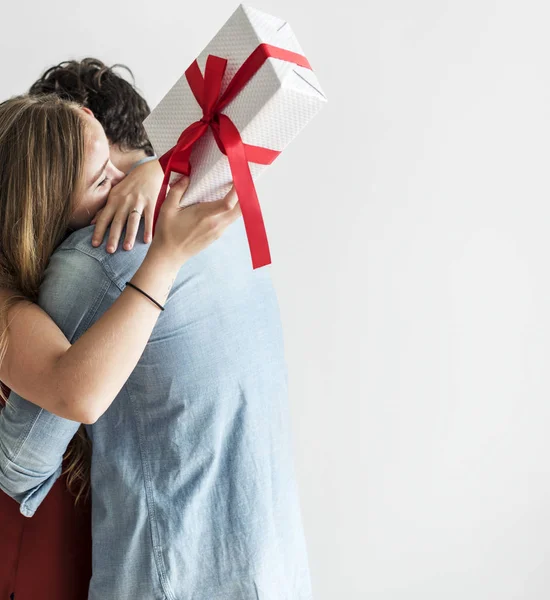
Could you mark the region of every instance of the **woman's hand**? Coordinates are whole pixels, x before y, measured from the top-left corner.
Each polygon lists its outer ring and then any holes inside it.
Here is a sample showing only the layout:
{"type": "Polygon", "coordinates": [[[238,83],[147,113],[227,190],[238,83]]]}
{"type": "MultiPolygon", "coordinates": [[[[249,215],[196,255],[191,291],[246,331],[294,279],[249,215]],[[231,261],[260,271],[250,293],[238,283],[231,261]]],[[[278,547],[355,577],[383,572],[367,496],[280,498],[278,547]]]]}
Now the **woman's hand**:
{"type": "Polygon", "coordinates": [[[107,227],[111,224],[107,246],[107,251],[113,253],[117,249],[122,232],[126,225],[126,232],[123,248],[129,251],[133,246],[142,216],[145,218],[144,243],[151,243],[154,211],[164,174],[158,160],[153,160],[138,166],[111,190],[106,205],[97,212],[90,224],[96,224],[92,240],[94,246],[100,245],[103,241],[107,227]],[[135,208],[140,214],[133,212],[135,208]]]}
{"type": "Polygon", "coordinates": [[[234,184],[225,197],[220,200],[198,203],[185,207],[179,207],[182,198],[189,185],[189,177],[183,176],[172,185],[159,212],[155,237],[149,249],[148,255],[153,255],[157,251],[168,260],[175,260],[178,268],[191,257],[200,252],[221,236],[228,226],[241,216],[241,210],[234,184]]]}

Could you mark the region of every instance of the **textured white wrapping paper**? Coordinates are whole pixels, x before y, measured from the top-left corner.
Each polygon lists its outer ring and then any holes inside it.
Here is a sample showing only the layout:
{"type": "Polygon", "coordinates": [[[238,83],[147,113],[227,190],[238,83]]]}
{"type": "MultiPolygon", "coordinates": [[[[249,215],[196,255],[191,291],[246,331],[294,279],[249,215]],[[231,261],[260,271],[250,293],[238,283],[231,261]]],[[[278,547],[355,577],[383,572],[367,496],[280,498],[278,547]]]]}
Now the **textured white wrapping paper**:
{"type": "MultiPolygon", "coordinates": [[[[221,111],[231,119],[239,131],[244,143],[282,151],[327,101],[312,70],[277,59],[269,58],[235,99],[221,111]]],[[[260,43],[265,43],[305,55],[287,22],[241,4],[196,60],[203,75],[207,57],[211,54],[227,59],[228,63],[222,84],[222,93],[239,68],[260,43]]],[[[161,156],[175,145],[182,131],[194,122],[201,119],[202,112],[183,74],[143,123],[157,156],[161,156]]],[[[218,200],[227,194],[233,182],[227,157],[221,153],[210,128],[194,146],[190,160],[192,167],[190,184],[180,204],[186,206],[199,202],[218,200]]],[[[249,162],[249,168],[255,181],[267,166],[249,162]]],[[[171,182],[178,179],[180,175],[172,174],[171,182]]]]}

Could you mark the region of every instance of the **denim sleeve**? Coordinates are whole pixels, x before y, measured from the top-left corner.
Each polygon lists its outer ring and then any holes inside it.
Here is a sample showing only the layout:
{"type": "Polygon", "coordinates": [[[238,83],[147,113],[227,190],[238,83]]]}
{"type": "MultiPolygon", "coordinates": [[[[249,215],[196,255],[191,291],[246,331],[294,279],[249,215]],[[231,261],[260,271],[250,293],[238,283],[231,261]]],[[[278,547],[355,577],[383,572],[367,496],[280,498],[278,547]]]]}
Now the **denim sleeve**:
{"type": "MultiPolygon", "coordinates": [[[[56,416],[12,392],[9,397],[9,404],[0,411],[0,489],[20,503],[20,512],[29,518],[33,515],[61,473],[63,456],[70,441],[80,427],[79,423],[56,416]]],[[[112,304],[113,296],[120,293],[98,260],[76,249],[62,249],[52,255],[39,294],[38,305],[49,314],[71,343],[77,340],[106,308],[105,302],[112,304]]]]}

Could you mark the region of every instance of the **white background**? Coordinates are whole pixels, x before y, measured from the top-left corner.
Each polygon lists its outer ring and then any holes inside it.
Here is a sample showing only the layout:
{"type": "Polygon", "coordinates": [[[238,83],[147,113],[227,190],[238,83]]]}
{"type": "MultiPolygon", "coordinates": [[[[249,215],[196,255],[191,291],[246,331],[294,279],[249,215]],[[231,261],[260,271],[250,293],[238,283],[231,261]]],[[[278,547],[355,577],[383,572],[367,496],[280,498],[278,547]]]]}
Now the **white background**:
{"type": "MultiPolygon", "coordinates": [[[[257,183],[272,248],[273,267],[285,330],[290,379],[296,462],[316,600],[545,600],[550,597],[549,439],[548,368],[550,338],[548,258],[550,133],[550,45],[547,3],[475,0],[281,1],[256,0],[252,5],[289,21],[317,74],[330,102],[257,183]]],[[[110,64],[121,61],[134,69],[137,84],[153,108],[235,9],[237,1],[192,2],[123,0],[3,2],[0,29],[1,68],[0,99],[26,90],[45,68],[68,58],[98,57],[110,64]]]]}

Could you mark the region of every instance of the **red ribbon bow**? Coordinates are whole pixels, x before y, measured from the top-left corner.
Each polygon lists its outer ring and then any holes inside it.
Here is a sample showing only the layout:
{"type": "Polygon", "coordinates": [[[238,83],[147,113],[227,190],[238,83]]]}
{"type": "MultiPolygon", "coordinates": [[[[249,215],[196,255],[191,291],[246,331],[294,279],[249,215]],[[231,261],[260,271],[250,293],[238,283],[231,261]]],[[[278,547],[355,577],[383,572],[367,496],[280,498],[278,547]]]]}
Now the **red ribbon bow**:
{"type": "Polygon", "coordinates": [[[190,66],[185,73],[190,88],[203,111],[203,117],[186,128],[180,136],[175,146],[165,153],[159,160],[164,172],[164,178],[156,204],[153,222],[153,235],[161,206],[165,199],[171,172],[189,176],[191,172],[191,165],[189,161],[193,146],[206,132],[210,126],[220,151],[227,156],[233,178],[235,188],[240,204],[250,249],[254,269],[271,263],[268,240],[258,199],[248,162],[267,165],[273,162],[281,152],[247,144],[242,141],[239,131],[229,117],[221,112],[241,91],[268,58],[272,57],[299,65],[311,69],[309,62],[302,55],[267,44],[260,44],[242,65],[221,95],[221,86],[228,60],[212,55],[208,55],[204,78],[196,60],[190,66]]]}

